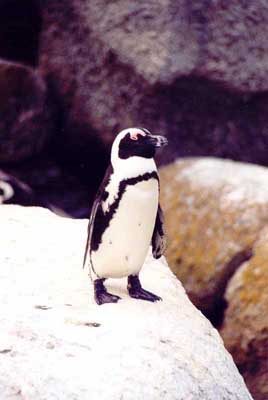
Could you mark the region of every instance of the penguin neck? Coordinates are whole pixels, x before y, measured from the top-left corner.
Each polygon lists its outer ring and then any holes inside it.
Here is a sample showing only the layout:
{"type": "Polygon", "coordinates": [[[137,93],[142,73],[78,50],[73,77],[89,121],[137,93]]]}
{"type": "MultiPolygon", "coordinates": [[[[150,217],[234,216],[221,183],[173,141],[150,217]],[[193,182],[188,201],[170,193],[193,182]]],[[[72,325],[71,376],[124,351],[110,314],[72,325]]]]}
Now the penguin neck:
{"type": "Polygon", "coordinates": [[[147,159],[147,158],[137,156],[133,156],[126,159],[120,159],[119,157],[111,160],[113,168],[114,173],[120,180],[135,177],[156,171],[157,171],[156,165],[154,159],[152,158],[147,159]]]}

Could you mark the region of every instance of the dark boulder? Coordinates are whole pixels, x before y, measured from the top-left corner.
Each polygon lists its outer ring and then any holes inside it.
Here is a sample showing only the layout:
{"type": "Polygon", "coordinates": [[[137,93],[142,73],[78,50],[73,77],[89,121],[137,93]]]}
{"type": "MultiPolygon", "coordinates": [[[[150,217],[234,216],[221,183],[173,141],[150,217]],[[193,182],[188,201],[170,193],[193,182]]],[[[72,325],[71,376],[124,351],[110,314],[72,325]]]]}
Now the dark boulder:
{"type": "Polygon", "coordinates": [[[36,70],[28,67],[18,64],[0,60],[0,108],[1,112],[0,127],[0,163],[12,163],[24,160],[39,153],[43,149],[51,135],[54,124],[52,120],[52,104],[48,102],[48,94],[45,82],[36,70]]]}

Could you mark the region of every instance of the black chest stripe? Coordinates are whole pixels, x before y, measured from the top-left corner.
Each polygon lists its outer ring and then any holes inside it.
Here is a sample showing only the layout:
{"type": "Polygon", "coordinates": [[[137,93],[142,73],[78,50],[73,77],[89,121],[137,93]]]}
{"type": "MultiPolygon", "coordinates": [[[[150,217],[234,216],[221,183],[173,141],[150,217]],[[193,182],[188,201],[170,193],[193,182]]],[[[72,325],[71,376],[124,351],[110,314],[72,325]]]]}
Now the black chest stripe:
{"type": "MultiPolygon", "coordinates": [[[[147,181],[151,179],[155,179],[159,181],[158,175],[156,171],[150,173],[146,173],[133,178],[129,178],[121,181],[119,185],[118,194],[116,198],[107,211],[104,213],[101,204],[105,199],[105,195],[101,198],[95,218],[91,241],[90,246],[91,251],[97,251],[101,242],[103,233],[108,227],[113,216],[118,208],[121,199],[125,191],[127,186],[136,184],[140,182],[147,181]]],[[[106,196],[107,199],[107,193],[106,196]]]]}

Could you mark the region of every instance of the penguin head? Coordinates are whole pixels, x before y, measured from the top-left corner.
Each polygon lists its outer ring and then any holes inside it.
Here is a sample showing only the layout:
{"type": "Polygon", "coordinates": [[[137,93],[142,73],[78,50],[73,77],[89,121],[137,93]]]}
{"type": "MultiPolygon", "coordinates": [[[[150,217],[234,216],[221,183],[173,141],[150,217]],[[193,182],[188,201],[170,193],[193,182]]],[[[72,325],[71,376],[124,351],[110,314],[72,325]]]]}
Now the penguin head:
{"type": "Polygon", "coordinates": [[[129,128],[125,129],[119,133],[114,141],[112,148],[112,159],[116,157],[122,160],[126,160],[132,157],[141,157],[146,159],[150,159],[154,157],[157,149],[168,144],[167,139],[163,136],[151,134],[147,129],[143,128],[129,128]]]}

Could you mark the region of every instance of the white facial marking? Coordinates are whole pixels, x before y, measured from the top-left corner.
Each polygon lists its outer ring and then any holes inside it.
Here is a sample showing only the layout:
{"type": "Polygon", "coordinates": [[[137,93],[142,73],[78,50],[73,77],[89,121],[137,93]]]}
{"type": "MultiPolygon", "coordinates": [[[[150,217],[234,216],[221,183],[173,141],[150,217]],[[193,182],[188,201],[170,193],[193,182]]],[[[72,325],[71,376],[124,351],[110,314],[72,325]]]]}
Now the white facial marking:
{"type": "Polygon", "coordinates": [[[131,131],[130,136],[132,140],[138,140],[138,136],[140,135],[142,136],[146,136],[145,132],[138,130],[140,131],[132,132],[131,131]]]}

